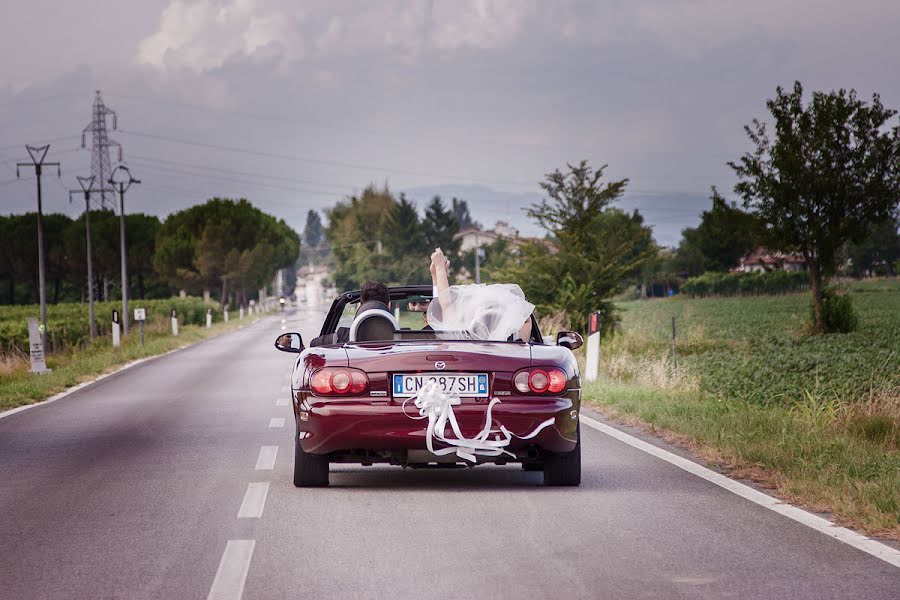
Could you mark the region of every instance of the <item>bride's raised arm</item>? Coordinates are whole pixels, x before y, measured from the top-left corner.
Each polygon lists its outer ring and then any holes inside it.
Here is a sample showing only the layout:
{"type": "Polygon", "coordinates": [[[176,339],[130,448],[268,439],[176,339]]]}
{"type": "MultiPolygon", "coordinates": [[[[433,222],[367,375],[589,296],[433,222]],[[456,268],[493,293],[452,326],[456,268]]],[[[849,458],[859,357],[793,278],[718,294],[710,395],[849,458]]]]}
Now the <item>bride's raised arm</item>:
{"type": "Polygon", "coordinates": [[[449,261],[445,256],[440,248],[436,248],[431,256],[431,261],[430,270],[432,277],[432,282],[435,292],[436,299],[438,300],[442,311],[447,310],[451,303],[451,299],[448,269],[449,271],[449,261]]]}

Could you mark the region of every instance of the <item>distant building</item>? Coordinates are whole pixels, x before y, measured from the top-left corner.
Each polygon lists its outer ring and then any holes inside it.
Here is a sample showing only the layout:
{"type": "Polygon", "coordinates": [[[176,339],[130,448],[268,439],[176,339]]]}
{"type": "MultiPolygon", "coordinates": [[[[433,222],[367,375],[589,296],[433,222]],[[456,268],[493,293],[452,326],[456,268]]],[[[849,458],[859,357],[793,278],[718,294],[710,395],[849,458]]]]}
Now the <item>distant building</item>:
{"type": "Polygon", "coordinates": [[[483,230],[473,227],[468,227],[459,231],[454,237],[454,240],[461,240],[460,247],[460,252],[467,252],[472,250],[477,247],[488,246],[492,244],[499,239],[505,239],[511,241],[517,241],[520,239],[519,234],[519,230],[502,221],[498,221],[492,230],[483,230]]]}
{"type": "Polygon", "coordinates": [[[778,270],[791,271],[807,271],[807,266],[803,256],[796,253],[771,252],[764,247],[757,247],[756,249],[748,253],[740,259],[739,265],[731,270],[734,272],[761,272],[778,270]]]}

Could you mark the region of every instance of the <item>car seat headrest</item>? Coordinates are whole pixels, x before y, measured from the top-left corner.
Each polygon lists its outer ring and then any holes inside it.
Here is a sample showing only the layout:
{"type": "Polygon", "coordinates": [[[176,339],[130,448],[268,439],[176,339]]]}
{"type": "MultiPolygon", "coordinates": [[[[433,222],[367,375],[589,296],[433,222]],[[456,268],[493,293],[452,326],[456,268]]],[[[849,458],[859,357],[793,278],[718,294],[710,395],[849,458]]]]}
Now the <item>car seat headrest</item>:
{"type": "MultiPolygon", "coordinates": [[[[392,340],[395,331],[399,330],[399,324],[391,313],[381,308],[371,308],[359,312],[351,325],[349,336],[349,342],[383,341],[392,340]]],[[[383,303],[377,302],[383,307],[383,303]]]]}

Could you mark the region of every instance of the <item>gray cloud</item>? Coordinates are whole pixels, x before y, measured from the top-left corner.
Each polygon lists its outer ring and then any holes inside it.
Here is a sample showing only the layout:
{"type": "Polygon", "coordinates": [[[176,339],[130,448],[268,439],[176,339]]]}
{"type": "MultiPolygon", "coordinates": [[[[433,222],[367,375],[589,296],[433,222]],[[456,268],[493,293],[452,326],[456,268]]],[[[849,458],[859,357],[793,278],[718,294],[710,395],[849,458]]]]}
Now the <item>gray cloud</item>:
{"type": "MultiPolygon", "coordinates": [[[[663,243],[675,243],[682,228],[695,222],[712,184],[727,192],[734,181],[725,163],[747,148],[741,125],[764,113],[764,102],[778,86],[800,79],[810,88],[856,87],[863,94],[880,91],[887,106],[900,107],[900,82],[893,75],[900,50],[900,4],[877,0],[851,4],[830,0],[735,2],[722,0],[567,2],[297,2],[288,0],[162,1],[137,3],[125,14],[115,1],[94,0],[80,3],[11,6],[0,28],[0,53],[19,58],[0,64],[0,184],[15,176],[9,163],[25,158],[20,143],[50,138],[65,170],[63,185],[52,184],[49,207],[74,213],[62,192],[90,162],[75,137],[88,120],[93,89],[102,88],[107,102],[118,111],[127,161],[146,183],[134,193],[133,208],[163,214],[214,194],[244,195],[299,228],[308,209],[324,207],[373,181],[426,198],[436,190],[470,199],[477,218],[488,224],[503,216],[530,232],[522,207],[540,197],[537,183],[545,173],[585,157],[595,165],[607,163],[610,177],[632,180],[623,207],[639,207],[663,243]]],[[[4,211],[22,211],[33,206],[33,181],[0,185],[4,211]]]]}

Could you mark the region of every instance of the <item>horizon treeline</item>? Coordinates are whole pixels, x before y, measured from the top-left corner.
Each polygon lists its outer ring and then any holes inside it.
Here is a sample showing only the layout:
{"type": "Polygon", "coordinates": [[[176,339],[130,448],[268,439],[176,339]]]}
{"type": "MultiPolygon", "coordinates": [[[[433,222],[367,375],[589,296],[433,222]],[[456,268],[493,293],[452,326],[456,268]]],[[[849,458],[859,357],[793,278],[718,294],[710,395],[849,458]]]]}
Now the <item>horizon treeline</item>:
{"type": "MultiPolygon", "coordinates": [[[[284,222],[263,212],[244,199],[237,200],[214,198],[204,203],[172,213],[164,219],[141,213],[126,214],[126,240],[130,298],[168,298],[182,290],[198,295],[208,290],[220,303],[243,304],[271,279],[277,269],[293,266],[300,250],[300,236],[284,222]]],[[[45,214],[43,218],[47,303],[87,301],[86,236],[84,214],[74,218],[64,214],[45,214]]],[[[0,304],[33,304],[39,302],[38,279],[37,214],[0,215],[0,304]]],[[[93,281],[95,300],[113,300],[121,297],[119,216],[111,210],[91,210],[93,281]]]]}

